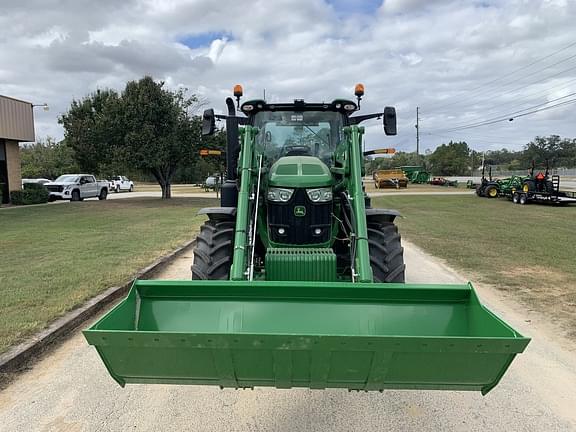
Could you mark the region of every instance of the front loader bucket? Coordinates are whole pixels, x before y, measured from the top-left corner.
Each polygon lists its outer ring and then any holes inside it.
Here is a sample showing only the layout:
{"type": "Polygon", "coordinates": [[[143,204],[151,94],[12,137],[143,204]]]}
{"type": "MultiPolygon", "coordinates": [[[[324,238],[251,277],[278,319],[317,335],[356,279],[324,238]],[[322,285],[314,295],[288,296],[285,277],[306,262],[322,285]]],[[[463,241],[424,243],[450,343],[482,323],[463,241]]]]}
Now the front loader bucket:
{"type": "Polygon", "coordinates": [[[311,282],[135,281],[128,297],[84,333],[89,343],[94,345],[113,378],[122,386],[128,383],[208,384],[226,387],[271,386],[275,387],[344,388],[357,390],[418,389],[478,390],[486,393],[496,385],[516,355],[524,350],[529,341],[481,305],[471,285],[366,284],[311,282]]]}

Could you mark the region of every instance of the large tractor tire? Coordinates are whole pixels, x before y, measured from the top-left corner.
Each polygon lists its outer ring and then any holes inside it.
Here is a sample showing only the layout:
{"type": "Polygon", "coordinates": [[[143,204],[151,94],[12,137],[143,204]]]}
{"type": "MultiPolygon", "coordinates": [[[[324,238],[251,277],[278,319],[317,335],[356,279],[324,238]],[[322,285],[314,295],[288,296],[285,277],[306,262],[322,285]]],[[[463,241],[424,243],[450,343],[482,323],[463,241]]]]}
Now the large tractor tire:
{"type": "Polygon", "coordinates": [[[368,222],[368,240],[371,265],[375,282],[388,282],[405,283],[405,266],[403,256],[403,249],[401,245],[401,237],[396,226],[393,222],[368,222]]]}
{"type": "Polygon", "coordinates": [[[191,267],[192,275],[192,279],[207,280],[228,280],[233,259],[234,232],[235,222],[233,221],[209,220],[202,225],[196,240],[196,244],[194,250],[194,261],[191,267]]]}

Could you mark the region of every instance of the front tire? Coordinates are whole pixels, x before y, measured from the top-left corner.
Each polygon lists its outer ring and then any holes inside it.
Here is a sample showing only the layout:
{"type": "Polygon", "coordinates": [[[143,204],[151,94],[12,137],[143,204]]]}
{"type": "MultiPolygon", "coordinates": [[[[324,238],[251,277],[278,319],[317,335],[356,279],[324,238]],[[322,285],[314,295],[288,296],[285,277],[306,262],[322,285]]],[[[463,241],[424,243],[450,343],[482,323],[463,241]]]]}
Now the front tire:
{"type": "Polygon", "coordinates": [[[405,266],[403,256],[403,248],[401,245],[401,237],[396,226],[393,222],[368,222],[368,237],[370,260],[373,273],[374,282],[397,283],[405,283],[405,266]]]}
{"type": "Polygon", "coordinates": [[[202,225],[196,240],[196,244],[194,250],[194,261],[191,267],[192,275],[192,279],[201,280],[228,280],[230,276],[230,271],[233,258],[233,254],[235,221],[209,220],[202,225]]]}
{"type": "Polygon", "coordinates": [[[73,190],[71,196],[71,201],[81,201],[81,198],[79,190],[73,190]]]}

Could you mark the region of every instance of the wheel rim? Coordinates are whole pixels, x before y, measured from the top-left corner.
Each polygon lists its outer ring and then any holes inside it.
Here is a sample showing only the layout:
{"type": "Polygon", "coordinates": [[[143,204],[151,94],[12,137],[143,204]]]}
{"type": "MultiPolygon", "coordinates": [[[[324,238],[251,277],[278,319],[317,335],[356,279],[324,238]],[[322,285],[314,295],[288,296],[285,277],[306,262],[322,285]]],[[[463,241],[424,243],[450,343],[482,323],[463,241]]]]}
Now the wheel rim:
{"type": "Polygon", "coordinates": [[[524,184],[523,186],[523,190],[524,192],[528,192],[529,190],[529,186],[528,184],[524,184]]]}
{"type": "Polygon", "coordinates": [[[496,189],[491,189],[489,192],[490,197],[496,197],[497,193],[496,189]]]}

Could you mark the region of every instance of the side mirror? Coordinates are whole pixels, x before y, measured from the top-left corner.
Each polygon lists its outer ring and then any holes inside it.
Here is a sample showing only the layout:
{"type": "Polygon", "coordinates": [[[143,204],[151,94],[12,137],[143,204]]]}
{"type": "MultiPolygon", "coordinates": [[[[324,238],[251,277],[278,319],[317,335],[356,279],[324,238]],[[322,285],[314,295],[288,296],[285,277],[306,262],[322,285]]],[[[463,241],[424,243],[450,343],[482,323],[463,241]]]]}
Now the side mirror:
{"type": "Polygon", "coordinates": [[[214,133],[215,127],[215,119],[214,110],[212,109],[206,109],[203,114],[202,121],[202,135],[204,136],[211,135],[214,133]]]}
{"type": "Polygon", "coordinates": [[[383,114],[383,124],[384,130],[386,135],[396,135],[397,131],[396,112],[394,107],[385,107],[383,114]]]}

